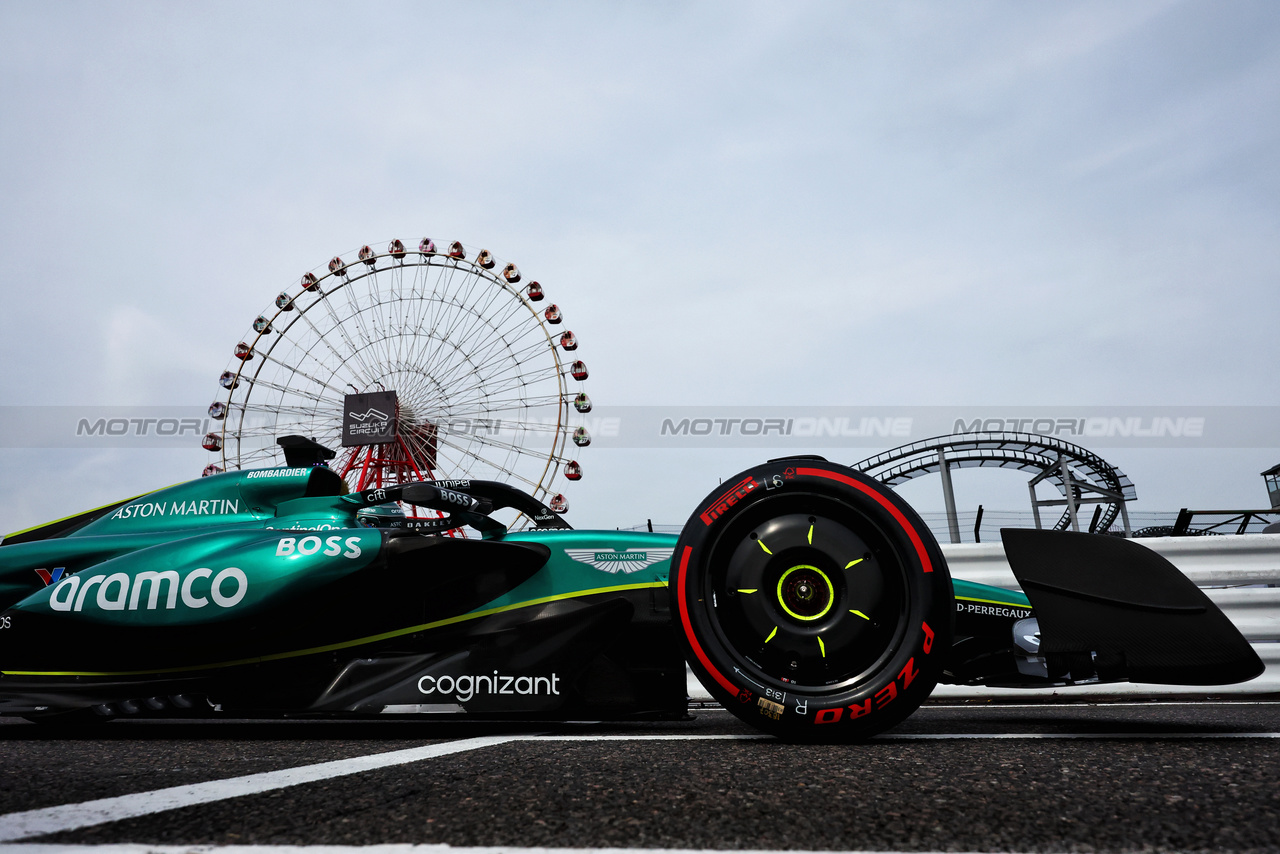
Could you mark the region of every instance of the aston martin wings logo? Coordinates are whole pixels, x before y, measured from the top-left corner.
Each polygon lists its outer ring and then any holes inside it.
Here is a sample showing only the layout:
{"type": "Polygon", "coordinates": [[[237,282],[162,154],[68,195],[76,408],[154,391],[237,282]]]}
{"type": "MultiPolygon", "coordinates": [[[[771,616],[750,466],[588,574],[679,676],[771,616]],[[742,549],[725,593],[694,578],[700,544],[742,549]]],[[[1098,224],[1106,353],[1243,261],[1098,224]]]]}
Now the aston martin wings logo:
{"type": "Polygon", "coordinates": [[[659,562],[671,558],[674,548],[645,548],[624,550],[566,549],[565,553],[574,560],[588,564],[602,571],[615,574],[628,574],[640,571],[659,562]]]}

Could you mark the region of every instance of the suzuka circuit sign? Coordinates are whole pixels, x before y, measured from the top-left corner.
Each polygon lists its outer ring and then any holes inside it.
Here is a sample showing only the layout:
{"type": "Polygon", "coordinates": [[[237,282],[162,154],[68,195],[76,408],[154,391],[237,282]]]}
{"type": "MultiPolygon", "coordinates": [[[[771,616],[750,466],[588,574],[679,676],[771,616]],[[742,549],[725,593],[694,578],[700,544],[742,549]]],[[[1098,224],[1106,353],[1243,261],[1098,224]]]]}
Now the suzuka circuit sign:
{"type": "Polygon", "coordinates": [[[342,436],[342,445],[346,447],[390,443],[396,439],[395,418],[397,407],[397,395],[394,391],[345,394],[342,436]]]}

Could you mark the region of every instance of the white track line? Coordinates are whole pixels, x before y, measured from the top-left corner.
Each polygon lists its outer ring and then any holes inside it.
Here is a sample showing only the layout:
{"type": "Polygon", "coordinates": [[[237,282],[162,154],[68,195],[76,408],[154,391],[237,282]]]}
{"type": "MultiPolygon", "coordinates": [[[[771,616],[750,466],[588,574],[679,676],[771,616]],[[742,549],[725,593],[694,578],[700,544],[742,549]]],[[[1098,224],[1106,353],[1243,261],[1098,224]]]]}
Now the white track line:
{"type": "Polygon", "coordinates": [[[75,804],[69,804],[8,814],[0,817],[0,842],[8,842],[196,805],[308,783],[497,745],[516,740],[520,736],[497,736],[475,738],[238,777],[174,787],[75,804]]]}
{"type": "MultiPolygon", "coordinates": [[[[703,740],[754,741],[771,738],[763,735],[699,734],[607,735],[568,735],[524,734],[520,735],[481,737],[226,779],[174,787],[74,804],[65,804],[0,816],[0,842],[11,842],[253,794],[515,742],[585,742],[703,740]]],[[[1280,739],[1280,733],[1168,733],[1146,732],[1142,733],[953,733],[884,735],[873,738],[872,743],[923,740],[1063,740],[1280,739]]],[[[468,852],[496,852],[508,849],[449,849],[468,852]]],[[[524,852],[551,851],[559,849],[511,849],[524,852]]],[[[425,850],[444,850],[448,846],[420,846],[425,850]]],[[[34,850],[34,846],[21,846],[24,851],[34,850]]],[[[179,847],[173,851],[192,850],[179,847]]]]}
{"type": "MultiPolygon", "coordinates": [[[[474,738],[275,771],[90,801],[0,815],[0,842],[8,842],[191,806],[313,782],[518,741],[538,740],[540,735],[513,735],[474,738]]],[[[767,736],[703,735],[655,735],[647,738],[658,740],[719,739],[755,740],[767,736]]]]}
{"type": "Polygon", "coordinates": [[[642,741],[689,740],[729,740],[738,741],[773,740],[773,736],[762,734],[638,734],[546,734],[533,737],[528,740],[545,741],[642,741]]]}

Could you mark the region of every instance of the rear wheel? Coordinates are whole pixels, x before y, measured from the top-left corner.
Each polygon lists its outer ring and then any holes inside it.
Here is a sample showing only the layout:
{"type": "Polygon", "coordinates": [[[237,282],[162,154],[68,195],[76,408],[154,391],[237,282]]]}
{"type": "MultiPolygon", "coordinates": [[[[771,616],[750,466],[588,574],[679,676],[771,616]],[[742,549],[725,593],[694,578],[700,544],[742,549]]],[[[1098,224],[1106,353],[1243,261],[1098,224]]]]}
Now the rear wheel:
{"type": "Polygon", "coordinates": [[[949,573],[938,545],[913,510],[887,487],[854,471],[819,459],[797,458],[774,461],[741,473],[707,496],[683,528],[674,556],[672,583],[690,665],[709,692],[738,717],[764,731],[795,740],[853,740],[868,737],[901,721],[924,701],[935,686],[951,636],[953,601],[949,573]]]}

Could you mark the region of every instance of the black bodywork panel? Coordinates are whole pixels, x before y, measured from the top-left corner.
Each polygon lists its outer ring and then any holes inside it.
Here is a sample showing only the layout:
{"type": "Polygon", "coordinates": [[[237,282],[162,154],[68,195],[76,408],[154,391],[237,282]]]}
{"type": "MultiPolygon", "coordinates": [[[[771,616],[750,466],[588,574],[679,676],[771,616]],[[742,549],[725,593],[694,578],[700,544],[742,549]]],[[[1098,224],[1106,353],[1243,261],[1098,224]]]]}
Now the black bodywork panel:
{"type": "Polygon", "coordinates": [[[1190,685],[1215,685],[1246,681],[1262,673],[1264,665],[1242,634],[1207,596],[1160,554],[1135,542],[1114,537],[1070,532],[1026,529],[1003,529],[1001,533],[1011,568],[1034,607],[1042,637],[1040,652],[1048,661],[1051,676],[1070,675],[1075,682],[1092,670],[1100,680],[1190,685]]]}

